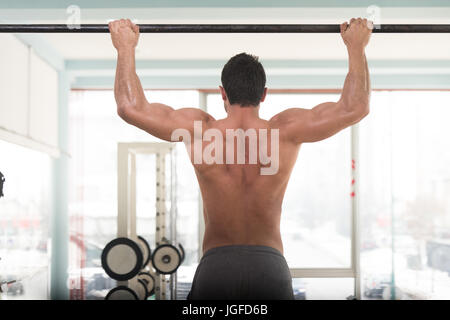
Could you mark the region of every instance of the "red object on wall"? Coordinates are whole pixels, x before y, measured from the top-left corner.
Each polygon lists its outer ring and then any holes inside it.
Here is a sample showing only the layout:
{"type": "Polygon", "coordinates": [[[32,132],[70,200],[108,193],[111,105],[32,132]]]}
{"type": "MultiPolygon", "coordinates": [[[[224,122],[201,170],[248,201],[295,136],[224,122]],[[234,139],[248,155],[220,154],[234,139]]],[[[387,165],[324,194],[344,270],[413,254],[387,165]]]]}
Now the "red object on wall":
{"type": "Polygon", "coordinates": [[[354,176],[355,166],[355,160],[352,159],[351,162],[352,170],[352,179],[351,184],[352,192],[350,194],[351,197],[355,197],[355,189],[354,191],[355,183],[355,178],[353,176],[354,176]]]}

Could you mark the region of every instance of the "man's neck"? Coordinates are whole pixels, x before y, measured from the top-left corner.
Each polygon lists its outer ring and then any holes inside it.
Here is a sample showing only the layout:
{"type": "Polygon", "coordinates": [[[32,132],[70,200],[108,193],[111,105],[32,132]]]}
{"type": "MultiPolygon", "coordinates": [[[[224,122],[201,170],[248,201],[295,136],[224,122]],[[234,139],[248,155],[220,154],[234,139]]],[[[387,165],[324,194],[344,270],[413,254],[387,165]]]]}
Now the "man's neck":
{"type": "Polygon", "coordinates": [[[228,118],[237,119],[259,118],[259,105],[257,106],[248,106],[232,105],[227,108],[227,110],[228,118]]]}

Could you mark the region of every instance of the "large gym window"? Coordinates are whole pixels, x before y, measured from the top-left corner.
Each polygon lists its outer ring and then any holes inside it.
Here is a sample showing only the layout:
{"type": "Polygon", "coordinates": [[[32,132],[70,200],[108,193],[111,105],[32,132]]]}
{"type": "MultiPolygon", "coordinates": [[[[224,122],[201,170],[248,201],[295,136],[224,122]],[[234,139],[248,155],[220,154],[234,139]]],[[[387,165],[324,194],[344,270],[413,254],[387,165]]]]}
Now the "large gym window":
{"type": "Polygon", "coordinates": [[[18,281],[6,286],[6,289],[0,298],[10,300],[14,299],[25,300],[23,299],[44,300],[49,298],[49,244],[49,221],[52,203],[51,190],[51,158],[46,154],[5,142],[0,141],[0,170],[5,177],[4,192],[4,197],[0,199],[0,282],[18,281]]]}
{"type": "MultiPolygon", "coordinates": [[[[79,91],[71,91],[70,102],[71,143],[70,150],[72,158],[71,164],[70,201],[70,249],[69,274],[71,289],[71,299],[103,299],[106,294],[116,284],[103,271],[100,260],[102,250],[106,244],[117,236],[117,142],[162,142],[147,133],[129,125],[118,117],[113,92],[108,90],[98,91],[93,90],[79,91]]],[[[193,169],[190,165],[183,144],[178,144],[177,149],[177,167],[178,239],[183,245],[187,254],[186,260],[178,270],[179,279],[189,278],[192,282],[193,273],[191,265],[198,262],[198,186],[193,169]]],[[[154,158],[144,155],[137,158],[137,230],[155,249],[155,195],[154,158]]],[[[165,103],[175,108],[198,106],[198,92],[190,90],[176,91],[161,90],[163,91],[146,91],[147,98],[152,101],[165,103]]]]}
{"type": "MultiPolygon", "coordinates": [[[[353,279],[338,275],[339,268],[350,268],[352,256],[351,240],[359,235],[360,252],[352,252],[360,262],[359,271],[360,296],[364,299],[389,299],[393,298],[420,299],[448,299],[450,294],[450,245],[448,232],[450,225],[450,173],[448,165],[450,158],[449,128],[446,121],[450,115],[450,91],[373,91],[371,101],[371,114],[359,124],[359,133],[353,134],[353,141],[359,141],[359,150],[355,155],[360,166],[358,205],[359,228],[357,234],[352,234],[351,185],[351,129],[346,129],[334,136],[321,142],[303,145],[296,165],[293,170],[284,201],[281,226],[286,257],[294,277],[293,285],[296,299],[343,299],[355,293],[353,279]],[[330,288],[320,291],[313,285],[318,281],[330,288]],[[314,274],[324,277],[311,280],[314,274]]],[[[266,119],[288,107],[310,108],[324,101],[337,101],[337,93],[271,93],[261,106],[260,115],[266,119]]],[[[219,118],[226,116],[220,95],[216,93],[207,93],[208,112],[219,118]]]]}
{"type": "MultiPolygon", "coordinates": [[[[373,299],[390,298],[392,294],[409,298],[449,298],[449,286],[450,257],[448,238],[450,203],[450,172],[447,165],[450,161],[448,137],[450,133],[445,119],[449,119],[450,92],[428,91],[373,91],[370,115],[359,124],[359,135],[349,128],[322,142],[303,145],[286,191],[281,224],[285,254],[293,275],[294,294],[297,299],[346,299],[357,291],[355,285],[360,284],[362,298],[373,299]],[[352,224],[355,220],[352,211],[352,142],[359,139],[359,149],[355,155],[359,164],[359,228],[356,234],[352,224]],[[359,281],[355,281],[352,271],[358,256],[360,261],[359,281]],[[360,251],[354,251],[354,242],[359,235],[360,251]]],[[[146,133],[126,124],[116,115],[113,91],[73,91],[71,97],[71,150],[72,156],[71,179],[71,279],[83,279],[83,286],[73,282],[72,299],[82,291],[84,298],[95,299],[115,284],[106,280],[99,261],[100,251],[108,241],[116,237],[117,197],[116,154],[117,142],[159,141],[146,133]],[[75,235],[83,235],[84,252],[75,240],[75,235]]],[[[187,250],[187,259],[177,271],[178,299],[184,299],[188,293],[198,261],[201,255],[202,215],[197,182],[183,145],[178,143],[177,155],[178,191],[178,239],[187,250]]],[[[137,204],[138,230],[154,248],[155,208],[152,156],[142,156],[137,162],[138,199],[137,204]]],[[[192,90],[174,91],[145,91],[150,100],[166,103],[177,108],[202,105],[216,118],[226,117],[219,93],[192,90]]],[[[310,108],[324,101],[336,101],[339,97],[337,92],[282,92],[270,93],[260,110],[261,117],[267,119],[286,108],[295,107],[310,108]]]]}
{"type": "Polygon", "coordinates": [[[360,126],[360,176],[361,184],[360,205],[361,227],[361,274],[362,296],[370,299],[377,298],[446,299],[450,298],[450,141],[450,128],[448,124],[450,117],[450,91],[382,91],[372,93],[371,114],[360,126]]]}

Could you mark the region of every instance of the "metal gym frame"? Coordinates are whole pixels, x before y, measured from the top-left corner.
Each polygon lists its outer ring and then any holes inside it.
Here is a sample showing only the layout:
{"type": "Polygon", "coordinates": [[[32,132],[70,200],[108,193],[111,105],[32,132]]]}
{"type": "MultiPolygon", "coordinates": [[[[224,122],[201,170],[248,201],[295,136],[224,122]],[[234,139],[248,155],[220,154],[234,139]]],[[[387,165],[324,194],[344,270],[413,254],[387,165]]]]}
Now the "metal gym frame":
{"type": "MultiPolygon", "coordinates": [[[[155,240],[156,246],[162,244],[165,239],[172,242],[176,242],[176,211],[175,190],[176,186],[175,171],[176,170],[174,157],[175,149],[173,143],[145,142],[138,142],[134,143],[118,143],[118,204],[117,227],[117,237],[125,237],[137,242],[136,223],[137,225],[136,210],[136,156],[140,154],[156,154],[156,179],[155,183],[156,187],[156,213],[155,240]],[[170,156],[170,179],[171,183],[170,198],[171,205],[168,216],[166,205],[166,158],[170,156]],[[169,232],[165,231],[168,224],[170,228],[169,232]]],[[[155,278],[155,299],[160,300],[166,300],[170,294],[171,299],[175,300],[177,291],[176,282],[177,282],[176,273],[167,276],[154,272],[151,267],[149,271],[155,278]]],[[[117,281],[118,286],[123,285],[125,286],[137,284],[137,277],[126,281],[117,281]]]]}
{"type": "MultiPolygon", "coordinates": [[[[143,33],[340,33],[340,26],[336,24],[139,24],[140,32],[143,33]]],[[[0,24],[0,33],[109,33],[108,24],[82,24],[78,25],[62,24],[0,24]]],[[[377,33],[450,33],[450,24],[384,24],[375,26],[372,32],[377,33]]]]}

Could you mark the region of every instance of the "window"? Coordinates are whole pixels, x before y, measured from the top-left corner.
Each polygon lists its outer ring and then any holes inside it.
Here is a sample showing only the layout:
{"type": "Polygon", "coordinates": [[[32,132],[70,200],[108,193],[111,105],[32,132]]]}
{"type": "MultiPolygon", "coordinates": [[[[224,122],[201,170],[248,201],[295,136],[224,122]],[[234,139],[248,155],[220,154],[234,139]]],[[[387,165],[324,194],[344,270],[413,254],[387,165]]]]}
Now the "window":
{"type": "Polygon", "coordinates": [[[392,297],[418,299],[450,299],[450,293],[450,208],[450,149],[448,120],[450,116],[450,92],[415,92],[383,91],[373,93],[372,100],[371,114],[361,126],[360,134],[361,192],[360,203],[361,227],[361,253],[362,291],[367,298],[388,298],[392,297]]]}
{"type": "Polygon", "coordinates": [[[0,141],[0,170],[4,175],[6,179],[4,187],[4,197],[0,199],[0,282],[17,280],[17,282],[9,285],[7,291],[1,294],[1,299],[48,299],[49,273],[49,259],[47,247],[49,236],[49,221],[51,206],[51,160],[48,155],[5,142],[0,141]]]}
{"type": "Polygon", "coordinates": [[[344,300],[353,295],[354,293],[354,278],[294,278],[293,281],[294,298],[297,300],[344,300]]]}
{"type": "MultiPolygon", "coordinates": [[[[103,247],[117,235],[117,142],[149,142],[162,141],[141,130],[129,125],[117,116],[116,105],[112,91],[72,91],[70,105],[71,137],[71,172],[70,225],[71,243],[69,251],[70,257],[70,275],[72,286],[71,299],[102,299],[110,288],[115,287],[115,282],[108,279],[101,266],[100,258],[103,247]]],[[[177,191],[178,203],[178,239],[183,245],[187,253],[187,258],[177,273],[190,272],[189,265],[197,262],[198,243],[197,239],[198,227],[198,185],[182,144],[177,144],[177,177],[179,186],[177,191]]],[[[137,204],[138,232],[149,241],[153,250],[155,245],[154,240],[155,195],[154,158],[143,155],[137,158],[137,191],[139,195],[137,204]]],[[[198,106],[198,91],[145,91],[149,101],[156,101],[168,104],[175,108],[198,106]]]]}
{"type": "MultiPolygon", "coordinates": [[[[374,91],[372,95],[371,112],[359,125],[359,192],[361,296],[368,299],[389,299],[393,293],[397,298],[416,299],[450,299],[450,243],[450,158],[449,127],[446,122],[450,117],[450,92],[424,91],[374,91]]],[[[351,129],[347,128],[329,139],[316,143],[303,145],[286,191],[281,226],[286,259],[292,270],[322,270],[321,275],[294,273],[293,286],[296,299],[344,299],[354,294],[355,286],[354,279],[345,274],[331,279],[325,274],[335,269],[350,269],[352,249],[351,178],[351,129]]],[[[116,114],[113,93],[109,91],[73,91],[71,98],[71,151],[72,155],[70,212],[71,216],[71,273],[85,280],[84,297],[91,299],[98,298],[97,291],[111,289],[115,282],[94,282],[95,274],[103,274],[99,260],[102,247],[116,236],[117,197],[116,156],[117,142],[158,141],[151,136],[123,122],[116,114]],[[82,235],[82,242],[76,242],[74,235],[82,235]]],[[[188,293],[198,261],[199,203],[198,184],[183,145],[177,144],[177,167],[178,239],[185,247],[187,260],[178,271],[178,299],[184,299],[188,293]]],[[[139,231],[154,247],[154,159],[148,155],[141,155],[137,161],[139,231]]],[[[261,106],[260,117],[267,119],[288,107],[310,108],[325,101],[337,101],[339,95],[324,93],[275,93],[269,95],[261,106]]],[[[198,91],[147,91],[149,99],[178,107],[198,107],[199,95],[198,91]]],[[[220,94],[209,93],[206,98],[208,111],[217,119],[226,116],[220,94]]],[[[5,202],[0,198],[0,208],[5,202]]]]}
{"type": "MultiPolygon", "coordinates": [[[[364,299],[449,299],[450,295],[450,219],[450,149],[448,120],[450,115],[450,92],[424,91],[374,91],[372,95],[370,115],[360,123],[359,150],[358,154],[360,167],[359,188],[361,294],[364,299]]],[[[346,129],[334,136],[321,142],[303,145],[286,192],[281,225],[286,257],[290,268],[341,268],[350,266],[351,242],[350,170],[351,140],[350,129],[346,129]]],[[[298,299],[341,299],[353,294],[354,287],[352,278],[294,278],[293,287],[298,299]],[[340,294],[334,294],[337,288],[345,288],[340,294]]],[[[287,107],[310,107],[325,101],[337,101],[337,95],[312,94],[270,94],[261,106],[260,115],[267,119],[287,107]]],[[[221,98],[218,94],[208,94],[208,111],[218,118],[226,116],[221,98]]]]}

